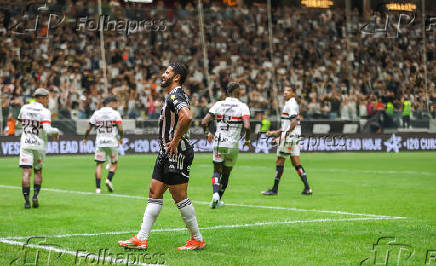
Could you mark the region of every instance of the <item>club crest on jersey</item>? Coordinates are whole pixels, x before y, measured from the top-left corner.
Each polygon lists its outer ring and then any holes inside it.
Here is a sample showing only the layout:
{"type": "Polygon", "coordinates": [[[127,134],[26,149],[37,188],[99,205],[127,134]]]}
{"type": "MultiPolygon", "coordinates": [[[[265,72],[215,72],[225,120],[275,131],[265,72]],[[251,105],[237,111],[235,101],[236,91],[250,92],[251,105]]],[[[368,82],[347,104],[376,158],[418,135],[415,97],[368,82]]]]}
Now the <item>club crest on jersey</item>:
{"type": "Polygon", "coordinates": [[[170,97],[172,101],[173,100],[174,102],[175,98],[175,95],[171,95],[170,97]]]}

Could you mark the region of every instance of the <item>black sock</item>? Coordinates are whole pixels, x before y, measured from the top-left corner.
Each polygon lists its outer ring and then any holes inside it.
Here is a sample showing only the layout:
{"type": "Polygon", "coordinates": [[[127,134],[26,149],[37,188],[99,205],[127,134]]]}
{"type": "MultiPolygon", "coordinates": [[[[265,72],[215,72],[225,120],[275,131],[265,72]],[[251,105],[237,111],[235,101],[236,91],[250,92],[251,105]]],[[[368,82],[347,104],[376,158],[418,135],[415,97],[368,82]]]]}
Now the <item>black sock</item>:
{"type": "Polygon", "coordinates": [[[284,166],[281,166],[277,165],[276,168],[276,175],[274,180],[274,184],[272,190],[272,191],[277,192],[278,190],[278,186],[284,170],[284,166]]]}
{"type": "Polygon", "coordinates": [[[41,184],[34,184],[34,193],[33,198],[37,198],[41,188],[41,184]]]}
{"type": "Polygon", "coordinates": [[[109,171],[107,178],[108,179],[111,181],[112,181],[112,179],[115,173],[113,171],[109,171]]]}
{"type": "Polygon", "coordinates": [[[220,173],[218,172],[214,172],[214,174],[212,178],[213,193],[218,193],[220,189],[220,173]]]}
{"type": "Polygon", "coordinates": [[[227,186],[229,177],[229,175],[231,174],[223,173],[221,179],[220,184],[221,182],[221,187],[219,191],[220,198],[222,198],[223,195],[227,186]]]}
{"type": "Polygon", "coordinates": [[[310,189],[307,179],[306,173],[304,169],[301,165],[299,165],[295,167],[295,169],[300,177],[301,180],[304,184],[306,190],[309,189],[310,189]]]}
{"type": "Polygon", "coordinates": [[[30,187],[24,187],[23,185],[22,190],[22,192],[26,202],[29,201],[30,187]]]}
{"type": "Polygon", "coordinates": [[[100,183],[101,179],[97,178],[95,178],[96,183],[96,187],[99,188],[100,188],[100,183]]]}

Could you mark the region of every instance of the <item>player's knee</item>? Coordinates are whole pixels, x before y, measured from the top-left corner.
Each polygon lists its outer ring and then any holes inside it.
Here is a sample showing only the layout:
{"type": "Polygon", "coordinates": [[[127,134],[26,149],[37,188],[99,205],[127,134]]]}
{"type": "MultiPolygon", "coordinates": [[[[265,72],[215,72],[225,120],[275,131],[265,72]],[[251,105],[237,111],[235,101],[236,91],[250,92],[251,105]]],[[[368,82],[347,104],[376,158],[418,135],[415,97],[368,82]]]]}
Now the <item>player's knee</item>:
{"type": "Polygon", "coordinates": [[[152,187],[153,186],[150,186],[149,193],[149,198],[157,199],[161,199],[163,198],[163,194],[157,189],[152,187]]]}
{"type": "Polygon", "coordinates": [[[172,193],[172,197],[175,202],[176,203],[180,202],[187,198],[187,193],[185,192],[178,192],[176,193],[172,193]]]}
{"type": "Polygon", "coordinates": [[[283,166],[285,161],[285,158],[282,157],[278,157],[276,163],[277,166],[283,166]]]}

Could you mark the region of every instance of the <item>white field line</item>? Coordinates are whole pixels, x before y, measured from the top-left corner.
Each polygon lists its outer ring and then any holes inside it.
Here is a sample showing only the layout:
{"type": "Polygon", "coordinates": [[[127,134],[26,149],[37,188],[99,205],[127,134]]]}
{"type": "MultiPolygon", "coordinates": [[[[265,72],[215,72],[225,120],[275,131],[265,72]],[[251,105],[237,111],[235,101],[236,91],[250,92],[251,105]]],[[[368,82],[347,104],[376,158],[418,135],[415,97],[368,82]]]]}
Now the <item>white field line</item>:
{"type": "MultiPolygon", "coordinates": [[[[420,175],[427,176],[436,176],[436,172],[421,171],[401,170],[379,170],[357,169],[352,169],[330,168],[309,168],[311,169],[306,169],[306,173],[315,172],[321,172],[340,173],[338,172],[345,173],[351,173],[374,174],[398,175],[412,175],[416,176],[420,175]]],[[[234,167],[237,169],[247,169],[251,170],[258,169],[262,169],[271,170],[272,168],[268,166],[256,166],[238,165],[234,167]]],[[[208,168],[212,167],[208,164],[202,164],[200,165],[196,165],[196,167],[203,168],[208,168]]]]}
{"type": "MultiPolygon", "coordinates": [[[[357,169],[348,169],[334,168],[336,169],[330,168],[323,169],[319,168],[311,168],[306,170],[307,173],[314,172],[331,172],[354,173],[359,172],[357,173],[372,174],[377,174],[398,175],[402,174],[413,175],[436,176],[436,172],[421,171],[401,170],[379,170],[357,169]]],[[[239,165],[235,168],[242,169],[251,169],[249,170],[258,169],[271,169],[271,167],[265,166],[255,166],[239,165]]],[[[197,167],[205,168],[210,167],[209,165],[198,165],[197,167]]]]}
{"type": "Polygon", "coordinates": [[[424,171],[420,171],[400,170],[370,170],[354,169],[350,170],[346,169],[318,169],[314,168],[316,169],[311,169],[311,171],[322,172],[355,172],[371,174],[388,174],[397,175],[401,174],[414,175],[436,176],[436,173],[428,172],[424,171]]]}
{"type": "MultiPolygon", "coordinates": [[[[309,223],[343,222],[362,221],[377,220],[394,220],[407,219],[404,217],[360,217],[358,218],[338,218],[334,219],[330,218],[326,218],[306,220],[293,220],[289,221],[267,222],[260,222],[245,224],[223,225],[214,226],[208,227],[203,227],[199,229],[201,230],[231,229],[236,228],[254,227],[270,225],[296,224],[309,223]]],[[[93,233],[88,233],[68,234],[45,236],[40,237],[53,238],[75,237],[78,236],[90,236],[111,235],[129,234],[135,230],[130,231],[111,232],[93,233]]],[[[188,230],[184,227],[182,228],[171,228],[153,229],[152,232],[166,232],[183,231],[188,230]]],[[[13,240],[28,239],[33,236],[12,236],[10,237],[0,238],[0,241],[5,240],[13,240]]]]}
{"type": "MultiPolygon", "coordinates": [[[[99,261],[105,259],[103,261],[118,264],[122,264],[127,265],[128,261],[127,259],[113,258],[109,256],[105,256],[102,258],[96,255],[89,253],[69,250],[67,249],[53,247],[49,246],[30,244],[23,242],[16,241],[14,240],[0,239],[0,243],[24,247],[43,250],[46,250],[50,252],[50,256],[52,251],[55,252],[60,253],[60,255],[67,254],[74,256],[78,260],[86,258],[90,261],[99,261]]],[[[159,265],[157,264],[147,264],[143,263],[137,264],[134,265],[159,265]]]]}
{"type": "MultiPolygon", "coordinates": [[[[284,210],[300,212],[311,212],[324,213],[345,215],[360,216],[368,217],[391,218],[405,218],[403,217],[397,217],[381,215],[369,214],[348,212],[344,211],[319,210],[313,209],[303,209],[286,207],[274,206],[255,205],[251,205],[231,203],[227,203],[224,205],[229,206],[239,207],[254,208],[271,209],[280,210],[284,210]]],[[[118,197],[125,198],[140,199],[145,201],[146,197],[128,195],[112,193],[108,194],[97,194],[93,192],[87,192],[67,190],[58,189],[50,188],[42,188],[43,191],[78,194],[87,195],[101,196],[118,197]]],[[[0,188],[15,189],[21,189],[21,187],[16,186],[0,185],[0,188]]],[[[193,201],[195,204],[208,205],[210,204],[210,202],[198,201],[193,201]]]]}

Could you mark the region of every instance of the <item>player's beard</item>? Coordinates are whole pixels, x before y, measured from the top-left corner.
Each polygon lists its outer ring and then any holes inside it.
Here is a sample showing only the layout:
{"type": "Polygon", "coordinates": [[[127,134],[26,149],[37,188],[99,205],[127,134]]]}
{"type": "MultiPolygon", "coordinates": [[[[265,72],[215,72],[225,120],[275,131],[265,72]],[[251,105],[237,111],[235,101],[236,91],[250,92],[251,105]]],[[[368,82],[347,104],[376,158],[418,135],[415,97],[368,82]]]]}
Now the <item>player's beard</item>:
{"type": "Polygon", "coordinates": [[[174,77],[170,77],[172,78],[168,78],[165,83],[163,80],[161,83],[161,87],[164,88],[169,87],[172,82],[174,77]]]}

